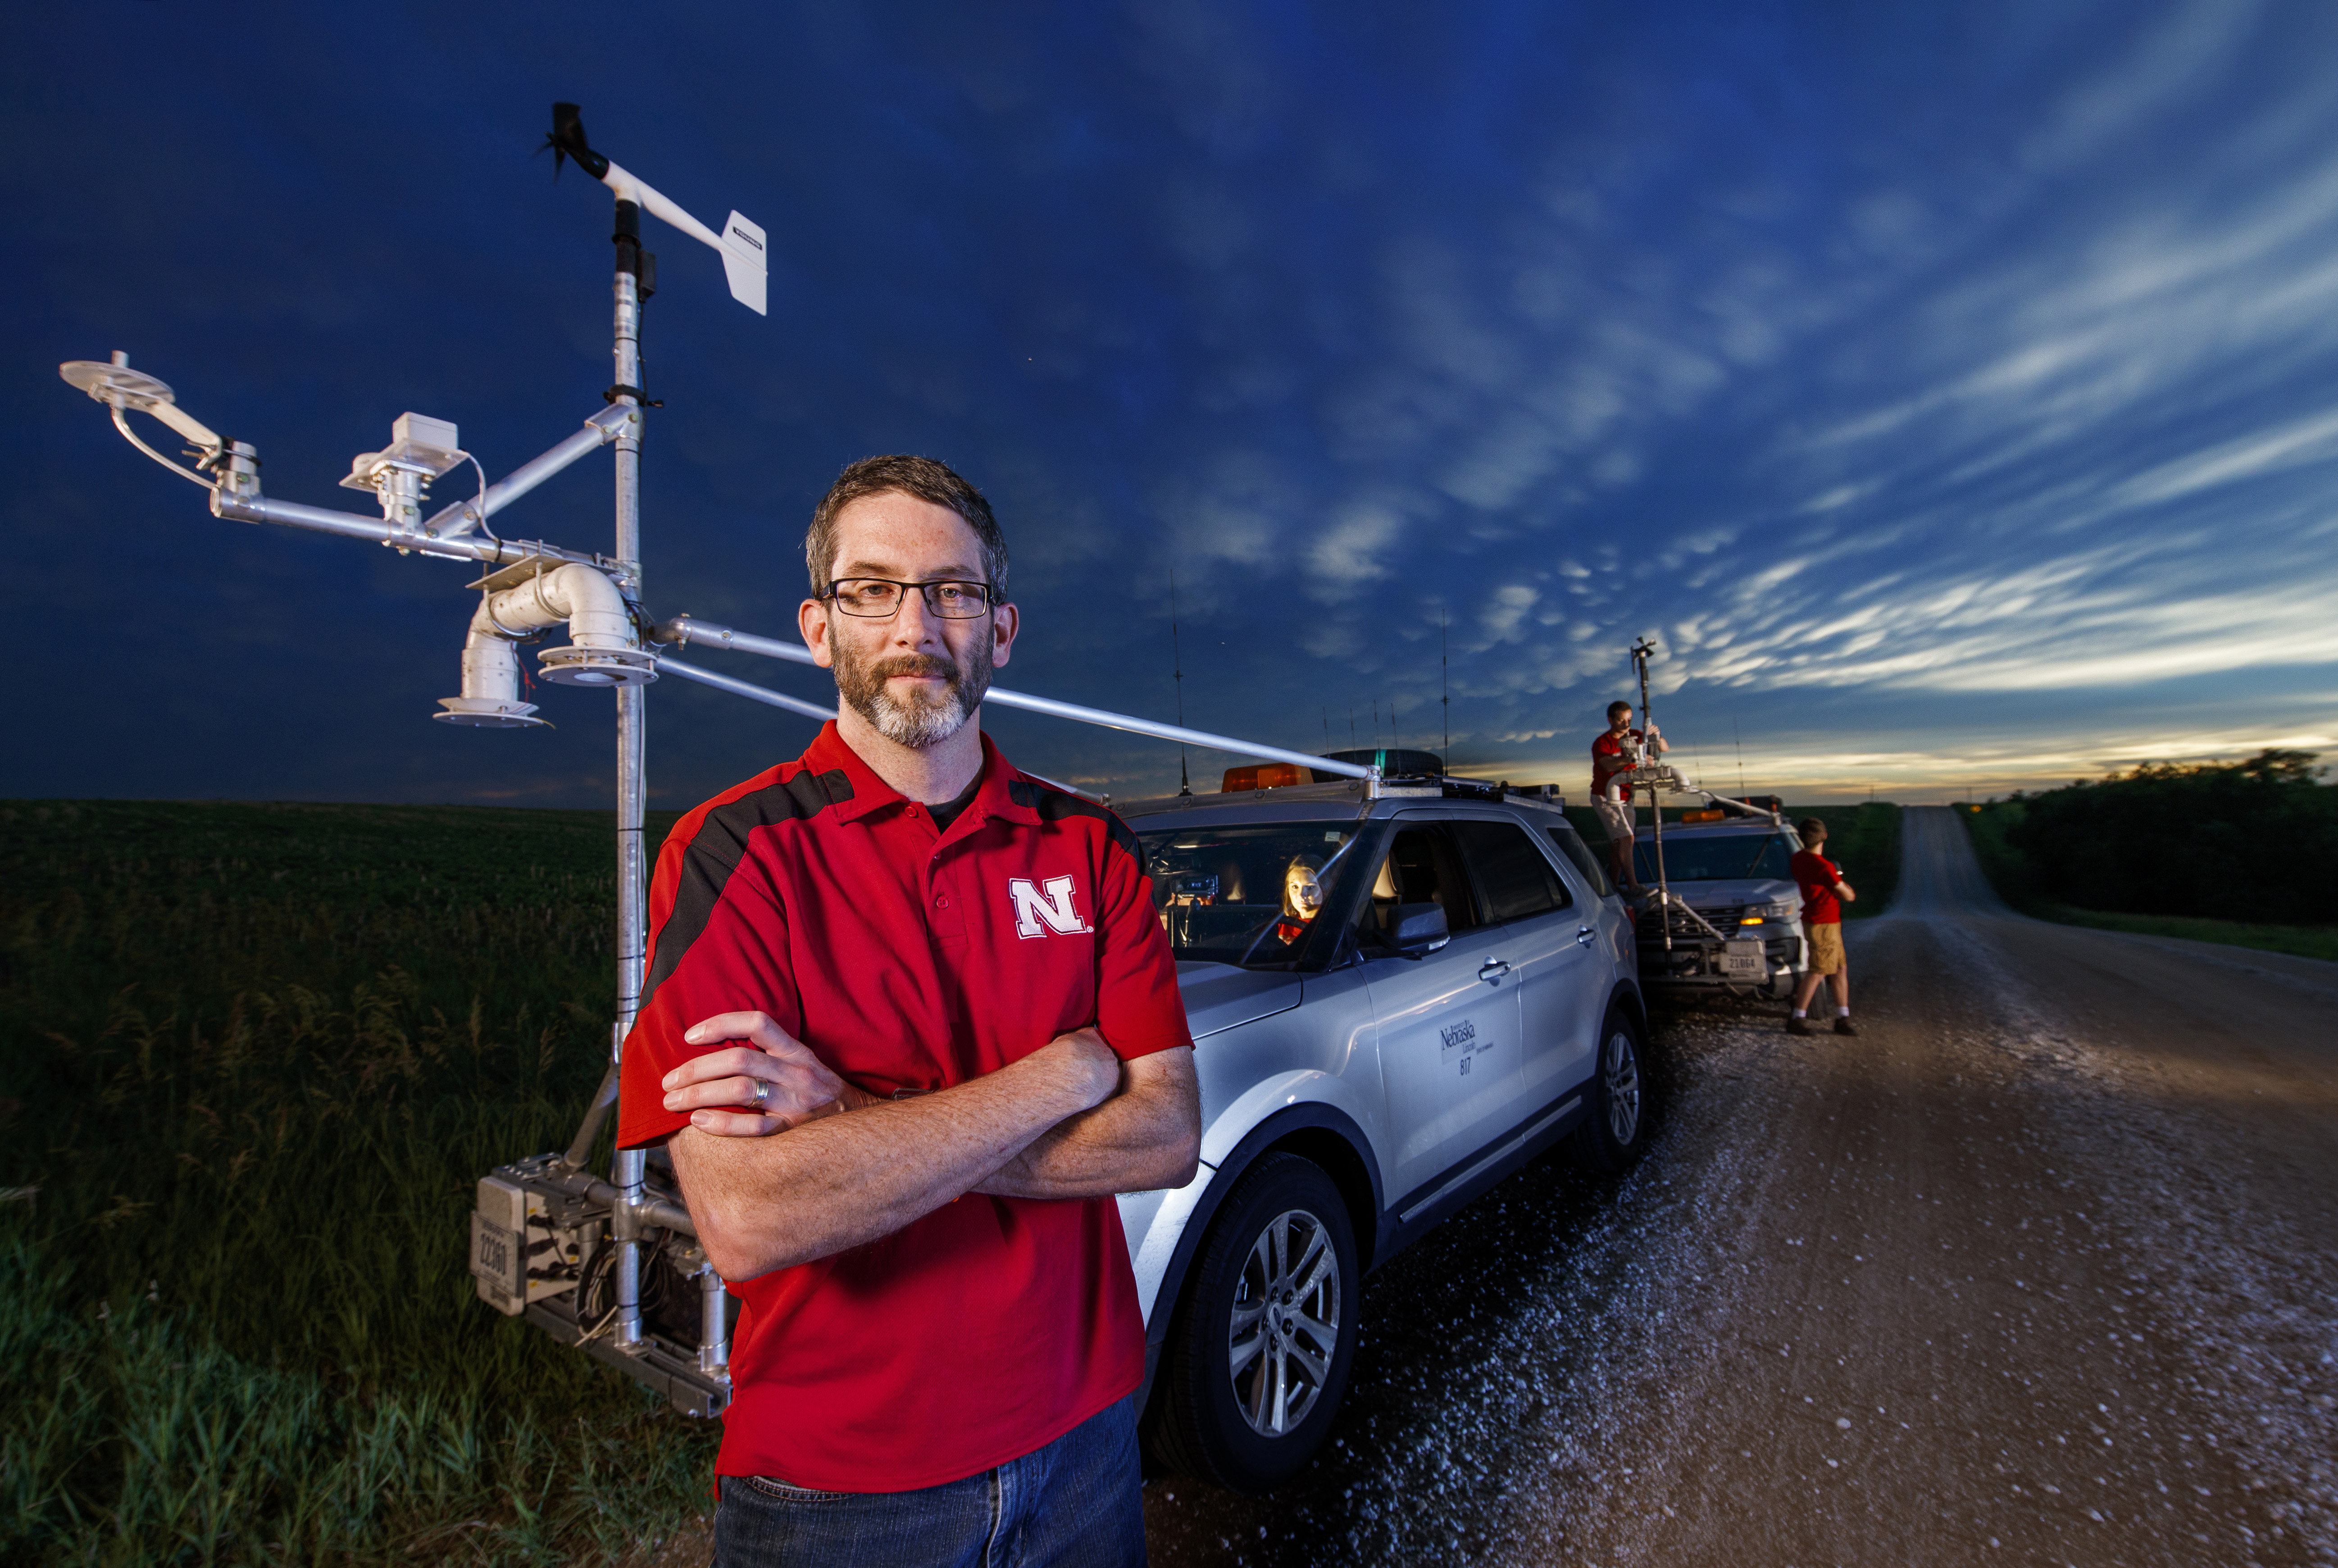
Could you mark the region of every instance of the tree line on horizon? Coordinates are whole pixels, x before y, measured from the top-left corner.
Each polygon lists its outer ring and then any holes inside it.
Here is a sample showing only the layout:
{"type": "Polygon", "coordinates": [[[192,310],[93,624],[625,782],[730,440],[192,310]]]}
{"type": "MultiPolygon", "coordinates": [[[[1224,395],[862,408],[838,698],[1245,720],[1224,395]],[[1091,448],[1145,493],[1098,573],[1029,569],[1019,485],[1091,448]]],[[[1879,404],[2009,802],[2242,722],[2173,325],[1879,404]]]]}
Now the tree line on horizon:
{"type": "Polygon", "coordinates": [[[2127,772],[2032,795],[2017,791],[2008,802],[2021,807],[2005,837],[2028,862],[2038,893],[2076,906],[2146,915],[2204,916],[2232,921],[2304,925],[2334,925],[2332,888],[2338,884],[2338,785],[2317,781],[2314,753],[2269,748],[2239,763],[2142,764],[2127,772]]]}

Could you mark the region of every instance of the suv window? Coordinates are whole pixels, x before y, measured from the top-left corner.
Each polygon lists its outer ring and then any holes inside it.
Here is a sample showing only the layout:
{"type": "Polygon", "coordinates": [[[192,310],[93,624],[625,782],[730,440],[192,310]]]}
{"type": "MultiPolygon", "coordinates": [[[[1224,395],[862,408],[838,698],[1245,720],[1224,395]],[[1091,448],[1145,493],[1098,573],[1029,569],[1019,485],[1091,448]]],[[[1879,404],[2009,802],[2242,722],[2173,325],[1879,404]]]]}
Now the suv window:
{"type": "Polygon", "coordinates": [[[1309,940],[1321,909],[1340,906],[1360,872],[1361,856],[1347,853],[1357,842],[1355,822],[1344,820],[1198,828],[1178,825],[1138,833],[1154,908],[1178,959],[1212,961],[1258,967],[1283,967],[1326,961],[1309,940]]]}
{"type": "MultiPolygon", "coordinates": [[[[1744,879],[1792,880],[1791,854],[1783,831],[1774,830],[1764,836],[1744,833],[1668,838],[1665,846],[1665,868],[1669,881],[1697,881],[1744,879]]],[[[1643,882],[1653,883],[1656,878],[1652,843],[1643,839],[1636,845],[1636,860],[1643,882]]]]}
{"type": "Polygon", "coordinates": [[[1605,898],[1611,896],[1614,891],[1605,867],[1570,827],[1553,826],[1547,831],[1563,854],[1582,873],[1596,897],[1605,898]]]}
{"type": "Polygon", "coordinates": [[[1457,933],[1476,927],[1482,921],[1457,848],[1444,825],[1402,827],[1392,837],[1356,924],[1367,947],[1377,945],[1396,906],[1405,904],[1434,903],[1444,910],[1449,931],[1457,933]]]}
{"type": "Polygon", "coordinates": [[[1567,906],[1572,901],[1555,870],[1521,826],[1514,823],[1464,819],[1451,825],[1486,900],[1488,920],[1495,924],[1533,917],[1567,906]]]}

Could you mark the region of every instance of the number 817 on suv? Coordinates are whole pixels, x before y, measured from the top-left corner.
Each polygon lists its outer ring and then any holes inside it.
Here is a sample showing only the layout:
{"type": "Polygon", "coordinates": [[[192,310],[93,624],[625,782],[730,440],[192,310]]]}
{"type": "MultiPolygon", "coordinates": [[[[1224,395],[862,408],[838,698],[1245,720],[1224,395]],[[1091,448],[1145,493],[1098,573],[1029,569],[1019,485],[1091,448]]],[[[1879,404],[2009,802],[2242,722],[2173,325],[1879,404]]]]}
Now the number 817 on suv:
{"type": "Polygon", "coordinates": [[[1333,1425],[1355,1348],[1361,1277],[1518,1168],[1564,1140],[1593,1171],[1621,1172],[1645,1148],[1649,1108],[1645,1022],[1630,914],[1554,802],[1459,780],[1407,785],[1315,784],[1128,803],[1118,809],[1140,840],[1156,907],[1174,949],[1195,1044],[1204,1125],[1201,1171],[1185,1189],[1125,1195],[1119,1205],[1147,1318],[1146,1438],[1157,1460],[1244,1492],[1267,1491],[1303,1468],[1333,1425]]]}

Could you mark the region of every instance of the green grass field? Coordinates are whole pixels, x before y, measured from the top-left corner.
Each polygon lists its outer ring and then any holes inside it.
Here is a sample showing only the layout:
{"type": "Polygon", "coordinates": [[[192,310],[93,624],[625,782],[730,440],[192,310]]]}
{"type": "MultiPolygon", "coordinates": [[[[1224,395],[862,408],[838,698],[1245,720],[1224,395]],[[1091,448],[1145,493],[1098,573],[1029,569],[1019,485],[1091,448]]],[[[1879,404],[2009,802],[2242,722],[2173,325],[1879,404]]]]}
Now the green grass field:
{"type": "MultiPolygon", "coordinates": [[[[1787,807],[1784,813],[1789,823],[1816,816],[1829,824],[1828,857],[1838,863],[1860,897],[1843,908],[1847,919],[1862,919],[1884,913],[1896,892],[1901,865],[1901,807],[1888,802],[1871,802],[1850,806],[1787,807]]],[[[1606,837],[1592,809],[1584,807],[1569,807],[1566,814],[1592,848],[1604,853],[1606,837]]],[[[1674,822],[1679,813],[1666,807],[1665,822],[1674,822]]],[[[1649,820],[1645,808],[1638,814],[1644,826],[1649,820]]]]}
{"type": "Polygon", "coordinates": [[[596,813],[375,807],[18,802],[0,807],[1,1188],[0,1360],[0,1560],[47,1563],[611,1561],[643,1555],[705,1509],[715,1430],[670,1412],[620,1377],[474,1300],[462,1230],[476,1179],[496,1162],[566,1144],[605,1061],[613,965],[611,818],[596,813]]]}
{"type": "Polygon", "coordinates": [[[2338,927],[2253,924],[2210,918],[2127,914],[2087,909],[2048,899],[2038,892],[2035,876],[2020,851],[2007,840],[2007,832],[2024,808],[2019,802],[1994,802],[1975,812],[1959,808],[1984,871],[1999,894],[2010,906],[2035,917],[2063,924],[2143,935],[2168,936],[2338,962],[2338,927]]]}

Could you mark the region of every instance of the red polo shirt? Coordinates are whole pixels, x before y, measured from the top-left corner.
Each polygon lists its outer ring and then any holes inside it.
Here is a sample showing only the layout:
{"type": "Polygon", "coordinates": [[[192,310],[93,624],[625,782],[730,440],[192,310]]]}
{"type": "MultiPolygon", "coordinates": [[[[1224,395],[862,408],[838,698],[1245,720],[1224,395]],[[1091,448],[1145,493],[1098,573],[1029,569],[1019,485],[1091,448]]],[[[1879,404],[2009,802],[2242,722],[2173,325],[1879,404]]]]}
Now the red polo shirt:
{"type": "MultiPolygon", "coordinates": [[[[1592,743],[1593,770],[1592,791],[1594,800],[1603,799],[1608,781],[1616,773],[1627,770],[1629,766],[1624,752],[1623,740],[1626,737],[1635,741],[1644,740],[1642,730],[1629,729],[1622,738],[1610,729],[1600,733],[1592,743]]],[[[1626,804],[1633,800],[1633,784],[1627,779],[1619,788],[1620,798],[1626,804]]]]}
{"type": "MultiPolygon", "coordinates": [[[[985,768],[975,798],[946,833],[867,767],[829,724],[805,753],[722,794],[680,820],[662,848],[650,895],[651,954],[644,1005],[623,1053],[620,1145],[649,1144],[688,1124],[662,1107],[663,1074],[701,1050],[682,1043],[687,1026],[721,1011],[760,1010],[869,1093],[938,1090],[1000,1069],[1069,1030],[1094,1024],[1124,1060],[1191,1044],[1171,952],[1153,906],[1137,840],[1108,810],[1019,774],[984,737],[985,768]]],[[[1115,1200],[1031,1200],[968,1194],[876,1243],[730,1285],[743,1304],[731,1360],[734,1391],[717,1469],[830,1491],[901,1491],[958,1480],[1034,1451],[1139,1387],[1144,1354],[1142,1318],[1115,1200]]]]}
{"type": "Polygon", "coordinates": [[[1841,903],[1835,889],[1842,877],[1838,866],[1811,849],[1803,849],[1791,858],[1790,870],[1800,888],[1803,903],[1803,919],[1806,925],[1841,923],[1841,903]]]}

